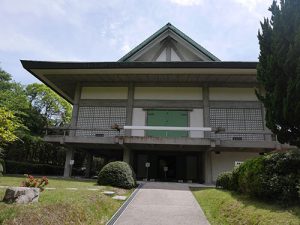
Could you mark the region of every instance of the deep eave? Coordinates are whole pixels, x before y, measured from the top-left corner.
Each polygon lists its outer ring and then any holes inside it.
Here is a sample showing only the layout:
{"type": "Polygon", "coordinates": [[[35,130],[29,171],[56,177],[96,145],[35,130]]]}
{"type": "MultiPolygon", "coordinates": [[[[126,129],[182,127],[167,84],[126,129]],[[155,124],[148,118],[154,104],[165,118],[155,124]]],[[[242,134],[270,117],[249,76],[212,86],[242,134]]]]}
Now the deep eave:
{"type": "Polygon", "coordinates": [[[125,85],[130,82],[141,83],[149,83],[161,82],[184,83],[187,81],[190,83],[202,83],[209,82],[214,83],[214,81],[222,82],[226,81],[229,82],[233,81],[237,83],[252,83],[256,81],[256,72],[257,62],[226,62],[222,61],[212,62],[69,62],[43,61],[21,60],[23,67],[29,72],[72,104],[74,100],[75,92],[77,83],[101,83],[105,82],[116,83],[121,82],[125,85]]]}
{"type": "Polygon", "coordinates": [[[210,68],[247,69],[256,69],[257,65],[257,62],[250,62],[228,61],[202,62],[118,62],[70,62],[48,61],[41,61],[21,60],[22,65],[26,70],[39,69],[113,69],[136,68],[210,68]]]}

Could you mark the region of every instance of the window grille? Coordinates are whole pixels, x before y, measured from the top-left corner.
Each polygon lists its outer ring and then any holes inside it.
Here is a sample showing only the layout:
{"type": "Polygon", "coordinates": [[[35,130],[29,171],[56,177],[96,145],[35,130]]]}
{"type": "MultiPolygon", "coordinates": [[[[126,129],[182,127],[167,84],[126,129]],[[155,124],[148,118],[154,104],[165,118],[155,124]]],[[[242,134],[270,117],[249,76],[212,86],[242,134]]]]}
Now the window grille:
{"type": "Polygon", "coordinates": [[[103,130],[106,129],[110,129],[111,126],[116,123],[121,126],[124,126],[126,122],[126,107],[111,107],[85,106],[83,107],[79,107],[77,126],[78,128],[87,129],[95,129],[93,130],[77,130],[76,133],[77,136],[88,136],[107,137],[112,136],[123,135],[124,131],[122,129],[120,132],[116,131],[103,130]],[[94,130],[98,128],[100,130],[94,130]]]}
{"type": "MultiPolygon", "coordinates": [[[[231,109],[225,108],[210,108],[210,126],[214,128],[219,127],[225,128],[225,133],[227,129],[228,130],[241,131],[246,131],[263,130],[263,121],[261,109],[257,108],[256,109],[250,108],[252,109],[246,108],[231,109]]],[[[259,140],[264,140],[264,134],[249,134],[245,133],[237,134],[223,133],[218,134],[211,134],[210,136],[213,138],[219,138],[223,140],[248,140],[252,141],[259,140]]]]}

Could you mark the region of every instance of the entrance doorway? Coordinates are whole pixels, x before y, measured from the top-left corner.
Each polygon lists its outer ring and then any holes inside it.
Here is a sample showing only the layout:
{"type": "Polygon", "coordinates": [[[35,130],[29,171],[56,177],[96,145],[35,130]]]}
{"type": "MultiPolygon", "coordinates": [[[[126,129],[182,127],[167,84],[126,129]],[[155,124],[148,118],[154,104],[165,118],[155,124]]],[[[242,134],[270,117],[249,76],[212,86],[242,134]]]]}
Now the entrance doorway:
{"type": "Polygon", "coordinates": [[[133,161],[133,167],[136,173],[137,179],[141,180],[145,179],[157,181],[180,182],[203,182],[204,178],[203,162],[204,158],[202,153],[196,152],[155,151],[135,151],[133,161]],[[146,167],[147,164],[150,167],[146,167]]]}
{"type": "Polygon", "coordinates": [[[158,156],[158,162],[159,160],[158,167],[159,165],[158,172],[159,172],[158,177],[159,180],[170,181],[175,181],[176,179],[176,156],[158,156]]]}

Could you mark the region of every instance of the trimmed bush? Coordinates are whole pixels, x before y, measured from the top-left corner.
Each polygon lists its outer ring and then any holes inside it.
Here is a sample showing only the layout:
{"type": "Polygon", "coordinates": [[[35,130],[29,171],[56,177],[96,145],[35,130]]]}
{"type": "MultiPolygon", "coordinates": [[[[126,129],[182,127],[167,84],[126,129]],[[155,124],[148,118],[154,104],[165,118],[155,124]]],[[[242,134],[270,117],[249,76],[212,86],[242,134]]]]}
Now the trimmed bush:
{"type": "Polygon", "coordinates": [[[98,184],[101,185],[107,185],[124,188],[128,189],[132,188],[136,186],[136,181],[134,173],[130,166],[125,162],[119,161],[114,161],[116,162],[111,162],[104,166],[99,173],[98,178],[98,184]]]}
{"type": "Polygon", "coordinates": [[[11,174],[28,174],[47,175],[62,175],[64,170],[64,168],[60,166],[51,165],[45,164],[37,164],[26,162],[20,162],[7,160],[5,161],[6,165],[6,173],[11,174]]]}
{"type": "Polygon", "coordinates": [[[300,203],[300,151],[298,150],[285,152],[273,153],[248,160],[233,170],[232,174],[222,174],[218,177],[217,186],[226,189],[236,191],[265,200],[272,201],[276,201],[282,204],[287,205],[300,203]]]}
{"type": "Polygon", "coordinates": [[[257,197],[262,196],[264,191],[264,174],[265,170],[264,165],[264,157],[259,157],[252,159],[245,162],[238,167],[236,169],[235,173],[237,173],[237,185],[236,185],[232,185],[232,189],[236,188],[236,186],[238,191],[244,193],[257,197]]]}
{"type": "Polygon", "coordinates": [[[264,189],[263,194],[266,199],[274,200],[274,198],[280,202],[285,203],[289,203],[296,202],[300,203],[300,197],[298,193],[299,189],[300,181],[300,150],[296,150],[283,153],[277,153],[264,156],[264,168],[263,181],[264,189]]]}
{"type": "Polygon", "coordinates": [[[216,187],[219,188],[223,188],[229,190],[231,189],[232,173],[233,172],[224,172],[220,174],[219,174],[216,181],[216,187]]]}

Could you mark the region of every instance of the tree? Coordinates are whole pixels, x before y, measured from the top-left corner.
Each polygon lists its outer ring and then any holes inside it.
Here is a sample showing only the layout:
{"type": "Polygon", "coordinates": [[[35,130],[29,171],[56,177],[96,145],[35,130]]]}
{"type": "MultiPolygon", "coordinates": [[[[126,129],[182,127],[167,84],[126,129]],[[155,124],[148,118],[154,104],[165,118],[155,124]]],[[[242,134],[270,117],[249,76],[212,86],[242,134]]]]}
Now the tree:
{"type": "Polygon", "coordinates": [[[71,114],[72,108],[70,104],[65,100],[63,99],[44,84],[33,83],[26,87],[26,91],[30,102],[33,108],[46,119],[47,125],[52,126],[61,126],[69,123],[71,118],[71,114]]]}
{"type": "Polygon", "coordinates": [[[27,99],[26,93],[23,86],[20,84],[13,81],[12,82],[11,76],[10,74],[4,71],[0,68],[0,107],[4,107],[9,110],[13,112],[15,116],[25,115],[26,110],[28,110],[30,105],[28,100],[27,99]]]}
{"type": "Polygon", "coordinates": [[[65,163],[65,147],[59,144],[48,143],[43,140],[43,130],[46,125],[63,125],[69,122],[71,115],[71,105],[61,98],[51,90],[42,84],[31,84],[26,87],[12,80],[11,75],[0,68],[0,159],[3,155],[6,160],[10,160],[22,162],[31,162],[61,166],[65,163]],[[1,153],[5,149],[5,156],[1,153]]]}
{"type": "Polygon", "coordinates": [[[8,110],[2,107],[0,107],[0,147],[6,144],[7,143],[15,141],[18,138],[16,134],[17,129],[21,126],[21,125],[18,120],[11,111],[8,110]]]}
{"type": "Polygon", "coordinates": [[[277,135],[278,140],[282,143],[288,143],[300,147],[300,0],[281,0],[279,6],[275,0],[269,9],[272,15],[270,20],[265,18],[261,25],[261,30],[258,34],[260,48],[259,63],[257,69],[257,79],[262,85],[264,89],[263,93],[257,94],[259,99],[263,102],[266,110],[266,125],[273,133],[277,135]]]}

